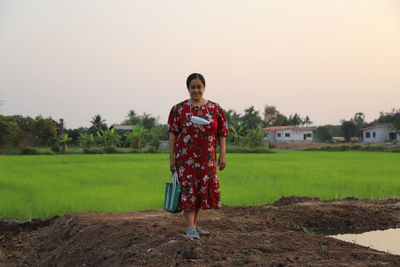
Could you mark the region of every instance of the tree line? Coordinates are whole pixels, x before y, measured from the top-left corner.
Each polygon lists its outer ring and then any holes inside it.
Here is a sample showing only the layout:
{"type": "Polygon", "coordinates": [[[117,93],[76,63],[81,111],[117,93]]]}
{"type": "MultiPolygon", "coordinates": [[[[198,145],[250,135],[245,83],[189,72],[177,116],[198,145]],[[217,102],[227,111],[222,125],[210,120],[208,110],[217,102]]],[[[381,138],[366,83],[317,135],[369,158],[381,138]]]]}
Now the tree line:
{"type": "Polygon", "coordinates": [[[353,137],[362,137],[362,130],[360,129],[379,123],[391,123],[396,131],[400,133],[400,109],[393,109],[388,112],[380,112],[379,117],[370,122],[365,121],[365,114],[361,112],[357,112],[353,117],[347,120],[345,119],[341,120],[341,125],[329,125],[319,126],[316,130],[316,140],[323,142],[327,142],[331,141],[333,136],[343,136],[346,142],[350,142],[353,137]]]}
{"type": "MultiPolygon", "coordinates": [[[[160,124],[157,118],[147,113],[139,115],[132,109],[127,114],[121,125],[135,125],[131,132],[117,133],[114,129],[110,129],[106,122],[99,114],[93,115],[90,121],[91,127],[81,127],[74,129],[64,129],[64,121],[60,118],[59,124],[50,117],[44,118],[40,115],[34,118],[19,115],[7,116],[0,115],[0,151],[6,147],[17,147],[21,149],[31,146],[47,146],[56,152],[68,150],[68,145],[82,146],[85,150],[96,146],[106,150],[112,151],[119,147],[127,147],[140,150],[146,145],[159,151],[161,140],[168,140],[169,136],[166,124],[160,124]],[[58,130],[56,125],[60,126],[58,130]]],[[[274,126],[311,126],[312,122],[309,116],[302,116],[296,113],[287,116],[283,114],[273,105],[266,105],[262,113],[251,106],[245,109],[243,115],[232,109],[224,111],[230,130],[227,142],[234,145],[251,148],[264,145],[265,127],[274,126]]],[[[375,123],[393,123],[394,127],[400,131],[400,109],[393,109],[389,112],[380,112],[380,116],[371,122],[366,122],[364,113],[358,112],[349,120],[343,119],[340,125],[325,125],[315,128],[315,141],[330,142],[333,136],[344,136],[347,142],[353,137],[362,137],[361,129],[375,123]]]]}
{"type": "Polygon", "coordinates": [[[169,138],[166,124],[159,124],[156,118],[146,113],[139,116],[132,110],[128,113],[127,118],[120,124],[127,125],[134,124],[135,126],[132,131],[120,134],[116,132],[114,128],[109,128],[101,115],[97,114],[92,117],[89,128],[85,127],[81,127],[74,129],[64,129],[64,119],[60,119],[58,123],[50,117],[44,118],[40,115],[34,118],[20,116],[22,115],[6,116],[0,115],[0,154],[6,147],[18,147],[21,151],[27,147],[42,146],[50,147],[52,151],[57,152],[68,151],[68,145],[81,145],[85,151],[94,147],[98,147],[109,152],[115,151],[117,147],[129,147],[140,150],[145,144],[149,144],[154,150],[159,150],[161,141],[169,138]]]}

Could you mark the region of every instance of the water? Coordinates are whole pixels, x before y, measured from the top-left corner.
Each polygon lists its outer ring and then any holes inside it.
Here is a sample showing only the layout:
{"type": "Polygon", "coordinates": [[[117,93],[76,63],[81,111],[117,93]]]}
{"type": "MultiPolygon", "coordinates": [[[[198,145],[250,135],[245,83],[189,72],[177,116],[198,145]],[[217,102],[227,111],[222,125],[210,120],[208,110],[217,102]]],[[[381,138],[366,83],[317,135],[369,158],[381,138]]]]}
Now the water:
{"type": "Polygon", "coordinates": [[[368,247],[378,250],[394,254],[400,255],[400,227],[395,229],[391,229],[380,231],[375,231],[367,232],[359,234],[347,234],[329,236],[337,239],[349,242],[368,247]]]}

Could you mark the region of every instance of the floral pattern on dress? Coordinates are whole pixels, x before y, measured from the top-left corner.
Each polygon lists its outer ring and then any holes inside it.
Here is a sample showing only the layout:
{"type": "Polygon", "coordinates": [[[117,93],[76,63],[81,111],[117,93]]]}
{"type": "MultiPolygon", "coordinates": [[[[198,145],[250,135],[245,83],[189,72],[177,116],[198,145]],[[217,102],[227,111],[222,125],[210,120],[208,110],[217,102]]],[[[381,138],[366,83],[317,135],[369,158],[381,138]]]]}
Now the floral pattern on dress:
{"type": "Polygon", "coordinates": [[[179,180],[182,187],[182,193],[181,200],[183,209],[187,211],[202,208],[202,209],[221,208],[220,188],[217,176],[216,167],[216,147],[218,136],[228,136],[229,131],[228,126],[223,110],[217,103],[210,101],[205,104],[198,107],[192,105],[189,100],[185,100],[172,107],[168,120],[168,131],[174,133],[176,137],[174,146],[175,160],[175,167],[178,172],[179,180]],[[210,125],[201,125],[191,122],[191,115],[200,117],[210,121],[210,125]]]}

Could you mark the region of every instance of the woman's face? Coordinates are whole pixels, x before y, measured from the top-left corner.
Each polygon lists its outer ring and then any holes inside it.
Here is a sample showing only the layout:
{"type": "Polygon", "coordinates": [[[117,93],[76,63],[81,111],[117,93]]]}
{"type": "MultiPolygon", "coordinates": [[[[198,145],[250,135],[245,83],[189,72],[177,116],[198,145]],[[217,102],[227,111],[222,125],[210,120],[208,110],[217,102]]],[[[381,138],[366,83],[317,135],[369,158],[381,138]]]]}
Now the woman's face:
{"type": "Polygon", "coordinates": [[[188,90],[190,95],[190,98],[195,101],[200,101],[205,90],[205,89],[200,79],[196,78],[196,79],[191,80],[188,90]]]}

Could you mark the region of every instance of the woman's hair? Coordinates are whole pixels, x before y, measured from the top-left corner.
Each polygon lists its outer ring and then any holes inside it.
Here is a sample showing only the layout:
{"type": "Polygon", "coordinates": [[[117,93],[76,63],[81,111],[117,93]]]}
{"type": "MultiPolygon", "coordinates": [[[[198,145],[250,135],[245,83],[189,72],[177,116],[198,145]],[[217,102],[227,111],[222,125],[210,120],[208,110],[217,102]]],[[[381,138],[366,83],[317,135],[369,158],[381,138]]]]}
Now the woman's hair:
{"type": "Polygon", "coordinates": [[[200,79],[204,87],[206,86],[206,84],[205,79],[203,75],[199,73],[193,73],[189,75],[186,81],[187,88],[189,89],[190,82],[194,79],[200,79]]]}

